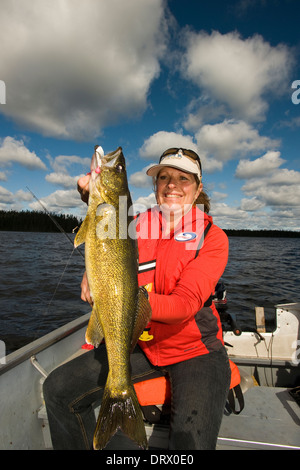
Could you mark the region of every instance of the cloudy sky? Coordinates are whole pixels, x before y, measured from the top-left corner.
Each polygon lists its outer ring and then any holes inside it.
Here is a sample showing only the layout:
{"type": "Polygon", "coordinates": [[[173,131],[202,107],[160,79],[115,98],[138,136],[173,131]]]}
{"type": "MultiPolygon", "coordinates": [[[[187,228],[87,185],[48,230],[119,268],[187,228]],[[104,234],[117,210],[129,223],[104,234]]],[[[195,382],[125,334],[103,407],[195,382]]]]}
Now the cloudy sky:
{"type": "Polygon", "coordinates": [[[0,210],[41,210],[27,187],[53,212],[84,216],[87,207],[80,201],[76,188],[77,177],[87,172],[95,144],[102,145],[106,153],[122,146],[127,162],[131,193],[135,203],[151,205],[154,201],[151,179],[145,175],[145,170],[167,147],[180,146],[197,150],[203,162],[205,188],[211,198],[211,213],[216,223],[223,228],[264,228],[300,230],[300,43],[299,28],[300,6],[299,0],[161,0],[0,0],[0,210]]]}

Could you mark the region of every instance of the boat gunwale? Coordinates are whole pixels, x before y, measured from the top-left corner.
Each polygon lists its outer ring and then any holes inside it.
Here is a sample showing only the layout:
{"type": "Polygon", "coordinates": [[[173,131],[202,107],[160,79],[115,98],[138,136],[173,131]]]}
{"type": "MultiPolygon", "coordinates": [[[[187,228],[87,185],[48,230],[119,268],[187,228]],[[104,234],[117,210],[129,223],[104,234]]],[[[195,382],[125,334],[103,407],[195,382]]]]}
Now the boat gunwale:
{"type": "Polygon", "coordinates": [[[255,356],[251,356],[231,355],[229,350],[228,352],[228,357],[238,365],[256,366],[263,367],[268,367],[272,368],[272,367],[295,368],[299,368],[299,364],[297,364],[287,359],[273,358],[259,357],[255,356]]]}
{"type": "Polygon", "coordinates": [[[89,320],[90,312],[72,321],[35,340],[15,351],[4,357],[5,362],[0,365],[0,376],[4,373],[12,369],[26,360],[69,336],[86,326],[89,320]]]}
{"type": "MultiPolygon", "coordinates": [[[[25,361],[36,354],[46,349],[59,341],[64,339],[87,325],[91,313],[89,312],[41,337],[13,352],[3,358],[5,362],[0,364],[0,376],[11,369],[25,361]]],[[[250,357],[230,354],[230,350],[227,353],[232,360],[241,365],[245,365],[250,363],[262,366],[288,367],[292,368],[300,366],[286,359],[274,358],[260,358],[253,356],[250,357]]],[[[296,303],[280,304],[275,305],[275,309],[283,309],[292,314],[294,310],[298,311],[300,308],[300,302],[294,302],[296,303]]],[[[276,330],[271,332],[266,332],[262,334],[265,336],[273,336],[279,325],[277,325],[276,330]]],[[[244,336],[246,334],[252,335],[256,332],[243,332],[244,336]]],[[[224,339],[226,342],[226,335],[224,335],[224,339]]],[[[223,333],[231,333],[230,331],[223,333]]]]}

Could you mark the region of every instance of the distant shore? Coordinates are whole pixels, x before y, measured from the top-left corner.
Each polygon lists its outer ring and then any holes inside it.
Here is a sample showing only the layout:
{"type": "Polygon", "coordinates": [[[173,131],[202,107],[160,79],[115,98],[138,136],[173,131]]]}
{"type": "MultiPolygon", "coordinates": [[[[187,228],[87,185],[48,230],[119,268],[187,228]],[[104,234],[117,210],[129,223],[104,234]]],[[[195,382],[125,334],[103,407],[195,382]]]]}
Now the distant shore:
{"type": "MultiPolygon", "coordinates": [[[[11,231],[34,232],[59,232],[59,230],[48,214],[42,211],[0,211],[0,231],[11,231]]],[[[269,237],[292,238],[300,238],[300,231],[274,230],[261,230],[239,229],[223,229],[228,236],[251,237],[269,237]]],[[[82,221],[74,216],[51,213],[51,216],[66,233],[71,233],[77,230],[82,221]]]]}
{"type": "Polygon", "coordinates": [[[264,237],[287,238],[300,238],[300,231],[273,230],[259,230],[239,229],[235,230],[231,229],[223,229],[226,234],[230,237],[230,236],[249,237],[264,237]]]}
{"type": "Polygon", "coordinates": [[[55,221],[66,233],[70,233],[81,224],[82,221],[71,215],[58,215],[54,213],[50,213],[51,217],[45,212],[41,211],[0,211],[0,231],[11,231],[34,232],[58,232],[60,231],[55,224],[55,221]]]}

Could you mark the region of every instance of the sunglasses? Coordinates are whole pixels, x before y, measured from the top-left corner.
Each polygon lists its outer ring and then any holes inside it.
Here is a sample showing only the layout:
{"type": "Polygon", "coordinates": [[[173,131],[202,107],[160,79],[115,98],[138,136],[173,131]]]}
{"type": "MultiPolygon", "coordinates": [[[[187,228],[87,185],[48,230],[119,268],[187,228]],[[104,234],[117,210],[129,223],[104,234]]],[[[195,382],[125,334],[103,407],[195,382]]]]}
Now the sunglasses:
{"type": "Polygon", "coordinates": [[[159,163],[166,157],[170,155],[175,155],[179,153],[180,152],[185,156],[193,160],[193,161],[197,161],[199,165],[201,176],[202,174],[202,167],[200,158],[197,154],[197,153],[192,150],[188,149],[180,148],[172,148],[168,149],[162,154],[160,158],[159,163]]]}

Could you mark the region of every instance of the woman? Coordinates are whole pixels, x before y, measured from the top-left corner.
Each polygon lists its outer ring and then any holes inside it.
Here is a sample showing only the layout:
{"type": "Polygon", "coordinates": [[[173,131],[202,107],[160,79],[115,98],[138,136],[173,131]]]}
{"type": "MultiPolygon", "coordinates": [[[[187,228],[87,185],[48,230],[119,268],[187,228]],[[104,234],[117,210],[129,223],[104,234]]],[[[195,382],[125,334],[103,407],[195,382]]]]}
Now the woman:
{"type": "MultiPolygon", "coordinates": [[[[169,450],[215,449],[230,382],[230,368],[223,342],[220,319],[211,298],[216,285],[226,266],[228,254],[228,240],[223,231],[212,223],[212,219],[208,214],[209,203],[203,191],[201,161],[194,151],[176,148],[167,150],[161,157],[159,164],[149,168],[147,174],[154,177],[157,206],[139,215],[137,221],[139,256],[139,285],[147,286],[152,312],[151,320],[147,327],[147,334],[142,336],[131,357],[132,377],[134,382],[166,374],[170,378],[172,398],[169,443],[169,450]]],[[[96,424],[92,403],[101,398],[106,380],[108,368],[105,346],[101,346],[53,371],[45,381],[44,392],[54,449],[90,449],[96,424]]],[[[88,175],[77,182],[83,200],[88,201],[88,175]]],[[[87,279],[84,275],[82,283],[82,299],[91,302],[87,279]]]]}

